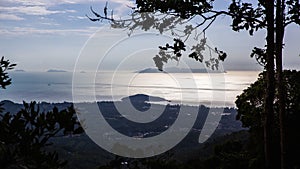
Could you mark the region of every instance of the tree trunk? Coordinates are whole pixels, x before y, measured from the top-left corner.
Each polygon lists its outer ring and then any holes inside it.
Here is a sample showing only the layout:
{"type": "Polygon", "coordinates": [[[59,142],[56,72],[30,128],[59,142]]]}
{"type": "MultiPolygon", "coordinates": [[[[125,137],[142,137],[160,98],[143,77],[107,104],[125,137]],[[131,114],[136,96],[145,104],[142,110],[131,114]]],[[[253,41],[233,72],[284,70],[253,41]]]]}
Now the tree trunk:
{"type": "Polygon", "coordinates": [[[285,125],[285,117],[286,113],[285,112],[285,98],[284,93],[285,95],[285,89],[283,80],[282,55],[283,44],[284,30],[284,17],[285,1],[283,0],[277,0],[276,9],[276,65],[277,79],[278,99],[279,108],[278,106],[279,115],[280,133],[280,153],[281,169],[286,169],[286,139],[285,132],[286,134],[285,125]]]}
{"type": "Polygon", "coordinates": [[[274,120],[274,111],[273,106],[275,91],[275,79],[274,74],[275,76],[274,67],[274,13],[274,0],[266,0],[266,9],[267,31],[267,48],[266,53],[267,51],[266,60],[267,64],[266,65],[266,85],[267,83],[266,90],[265,100],[264,111],[264,140],[265,162],[265,168],[268,169],[274,169],[274,162],[275,164],[274,157],[274,152],[273,154],[274,148],[272,138],[272,128],[274,120]]]}

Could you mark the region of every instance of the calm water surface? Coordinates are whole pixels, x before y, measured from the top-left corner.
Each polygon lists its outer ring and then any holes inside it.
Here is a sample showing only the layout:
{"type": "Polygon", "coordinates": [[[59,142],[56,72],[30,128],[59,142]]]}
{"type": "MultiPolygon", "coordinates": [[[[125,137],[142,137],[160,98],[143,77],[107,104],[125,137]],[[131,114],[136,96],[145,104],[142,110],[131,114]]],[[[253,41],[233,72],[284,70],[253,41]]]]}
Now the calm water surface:
{"type": "Polygon", "coordinates": [[[86,101],[119,100],[124,97],[136,94],[144,94],[162,97],[174,103],[180,103],[196,105],[202,104],[210,106],[234,106],[234,102],[237,96],[252,83],[257,79],[259,72],[255,71],[229,71],[226,73],[196,73],[192,74],[184,73],[147,73],[117,72],[80,73],[79,72],[73,82],[73,73],[69,72],[9,72],[14,82],[5,90],[1,90],[0,100],[10,100],[15,102],[30,101],[62,102],[66,101],[73,102],[72,87],[75,95],[78,96],[76,102],[86,101]]]}

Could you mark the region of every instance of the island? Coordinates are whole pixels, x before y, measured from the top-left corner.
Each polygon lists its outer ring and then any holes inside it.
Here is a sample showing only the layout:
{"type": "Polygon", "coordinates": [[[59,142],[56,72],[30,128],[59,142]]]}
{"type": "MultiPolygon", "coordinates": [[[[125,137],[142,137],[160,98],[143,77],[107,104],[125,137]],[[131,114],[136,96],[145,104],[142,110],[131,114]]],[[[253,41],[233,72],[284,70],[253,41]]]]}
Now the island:
{"type": "Polygon", "coordinates": [[[51,72],[49,73],[54,72],[66,72],[68,71],[57,69],[50,69],[46,72],[51,72]]]}
{"type": "Polygon", "coordinates": [[[27,72],[25,70],[21,69],[17,69],[13,72],[27,72]]]}
{"type": "Polygon", "coordinates": [[[226,73],[226,71],[218,70],[212,70],[203,68],[201,69],[196,69],[190,68],[192,69],[187,68],[171,67],[167,67],[166,69],[165,67],[163,71],[161,71],[156,68],[148,68],[138,71],[134,72],[137,73],[226,73]]]}
{"type": "MultiPolygon", "coordinates": [[[[236,120],[237,111],[233,108],[223,107],[225,108],[211,108],[214,110],[210,112],[210,108],[202,105],[196,106],[173,104],[148,104],[149,100],[163,101],[167,99],[159,97],[143,94],[138,94],[125,97],[118,101],[103,101],[97,102],[98,108],[106,122],[115,130],[128,137],[132,137],[139,139],[154,137],[159,135],[166,131],[176,133],[185,132],[184,128],[172,129],[173,125],[181,113],[187,119],[193,112],[198,114],[196,118],[193,126],[182,141],[170,151],[175,159],[186,159],[186,161],[196,158],[202,158],[211,155],[215,146],[224,142],[232,138],[248,138],[247,128],[243,128],[241,122],[236,120]],[[199,143],[198,139],[208,114],[214,112],[222,112],[222,116],[214,133],[205,143],[199,143]],[[141,123],[129,120],[130,113],[126,116],[128,104],[132,105],[140,111],[140,115],[144,117],[149,112],[163,110],[160,116],[148,123],[141,123]],[[124,108],[122,113],[119,110],[120,106],[124,108]]],[[[71,168],[76,168],[80,169],[87,168],[96,168],[99,166],[104,165],[116,159],[116,156],[101,148],[91,140],[87,134],[83,133],[78,135],[71,135],[63,137],[54,137],[51,141],[52,144],[47,147],[48,150],[54,150],[58,152],[59,156],[68,161],[71,168]]],[[[74,104],[70,102],[55,103],[40,102],[35,106],[39,108],[39,113],[45,113],[51,111],[55,108],[59,111],[67,109],[74,104]]],[[[0,101],[4,112],[10,112],[14,115],[21,110],[24,109],[24,105],[7,100],[0,101]]],[[[117,136],[113,133],[108,132],[104,133],[98,133],[116,140],[117,136]]],[[[87,108],[89,104],[93,105],[96,103],[86,103],[78,103],[75,105],[85,105],[87,108]]],[[[208,125],[215,125],[213,122],[208,125]]]]}

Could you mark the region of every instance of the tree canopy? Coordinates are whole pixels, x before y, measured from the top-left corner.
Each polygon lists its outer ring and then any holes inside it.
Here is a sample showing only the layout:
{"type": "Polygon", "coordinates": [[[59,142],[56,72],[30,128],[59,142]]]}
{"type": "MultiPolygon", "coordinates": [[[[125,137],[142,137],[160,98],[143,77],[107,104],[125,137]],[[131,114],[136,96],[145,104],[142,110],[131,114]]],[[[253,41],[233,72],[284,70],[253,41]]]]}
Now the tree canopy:
{"type": "MultiPolygon", "coordinates": [[[[130,20],[115,20],[113,14],[109,17],[107,14],[107,3],[104,9],[104,16],[91,10],[96,18],[90,18],[91,21],[96,21],[109,20],[113,28],[127,28],[131,31],[138,28],[146,31],[150,28],[158,29],[161,32],[171,30],[174,36],[174,45],[167,44],[164,46],[159,46],[160,52],[153,59],[158,69],[162,70],[164,65],[170,59],[174,59],[178,61],[182,54],[186,49],[185,41],[197,27],[202,27],[203,38],[200,39],[190,48],[195,49],[188,56],[198,61],[203,62],[212,69],[218,69],[219,61],[223,61],[228,55],[224,52],[207,46],[210,52],[214,51],[219,56],[216,58],[209,57],[205,61],[203,53],[206,42],[205,32],[218,17],[224,15],[232,19],[231,27],[233,31],[247,30],[251,36],[256,31],[262,29],[266,30],[266,45],[263,47],[254,47],[251,56],[255,58],[266,70],[265,97],[265,101],[263,114],[265,161],[266,168],[275,168],[274,162],[278,160],[273,156],[274,144],[272,137],[274,137],[271,126],[277,123],[274,118],[274,108],[273,104],[275,97],[275,78],[277,78],[277,83],[279,84],[283,82],[282,63],[285,28],[292,23],[300,25],[300,5],[299,0],[286,0],[266,1],[260,0],[254,1],[232,0],[228,7],[223,10],[216,9],[214,5],[215,0],[199,0],[193,1],[187,0],[136,0],[136,6],[132,8],[134,11],[130,20]],[[174,19],[166,20],[175,16],[187,21],[197,17],[202,21],[194,27],[188,25],[184,31],[184,35],[178,35],[172,31],[181,21],[174,19]],[[157,17],[157,12],[166,16],[161,17],[157,17]],[[276,67],[277,77],[275,77],[275,69],[276,67]]],[[[286,114],[285,110],[284,89],[279,85],[277,85],[279,105],[279,120],[281,153],[281,169],[285,168],[285,160],[286,156],[285,145],[285,118],[286,114]]]]}
{"type": "MultiPolygon", "coordinates": [[[[260,74],[259,79],[249,87],[243,91],[243,93],[237,97],[236,104],[238,111],[237,119],[242,121],[244,127],[248,128],[251,135],[252,146],[253,150],[257,153],[257,156],[261,158],[263,155],[261,151],[263,144],[263,127],[264,99],[264,94],[266,89],[264,87],[266,82],[265,78],[266,72],[260,74]]],[[[287,114],[286,117],[286,125],[287,149],[288,154],[287,159],[288,168],[294,168],[300,165],[298,159],[295,155],[300,153],[300,149],[299,145],[300,139],[299,129],[300,129],[299,123],[300,117],[300,104],[299,106],[300,98],[300,72],[293,70],[284,70],[283,75],[284,82],[280,85],[283,85],[286,92],[285,95],[285,109],[287,114]]],[[[274,133],[273,139],[277,142],[277,149],[276,153],[279,154],[280,131],[278,124],[273,124],[272,128],[274,133]]],[[[280,115],[279,114],[279,105],[278,94],[275,100],[274,107],[275,113],[274,115],[275,121],[279,122],[280,115]]],[[[274,163],[278,164],[280,160],[279,160],[274,163]]]]}
{"type": "Polygon", "coordinates": [[[11,78],[9,78],[7,71],[10,70],[11,70],[17,65],[15,64],[11,64],[9,60],[5,60],[4,57],[3,55],[0,61],[0,88],[4,89],[9,85],[11,84],[11,78]]]}
{"type": "MultiPolygon", "coordinates": [[[[36,102],[31,102],[30,104],[23,102],[24,108],[17,112],[5,112],[5,111],[0,104],[0,166],[4,169],[21,169],[25,168],[36,169],[45,169],[62,168],[68,163],[59,159],[57,152],[52,152],[46,151],[46,147],[52,144],[50,138],[82,133],[83,130],[78,121],[73,107],[59,111],[56,107],[51,111],[45,112],[41,112],[36,102]]],[[[11,83],[11,79],[8,75],[7,71],[13,69],[17,64],[11,64],[8,59],[6,61],[3,56],[0,62],[0,86],[3,90],[11,83]]]]}

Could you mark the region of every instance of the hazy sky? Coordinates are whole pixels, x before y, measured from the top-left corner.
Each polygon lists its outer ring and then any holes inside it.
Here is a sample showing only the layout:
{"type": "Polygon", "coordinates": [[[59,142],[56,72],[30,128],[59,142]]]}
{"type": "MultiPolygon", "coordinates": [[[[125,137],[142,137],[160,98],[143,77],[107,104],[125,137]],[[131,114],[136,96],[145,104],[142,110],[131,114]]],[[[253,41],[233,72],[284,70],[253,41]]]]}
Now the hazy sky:
{"type": "MultiPolygon", "coordinates": [[[[89,21],[85,16],[87,14],[91,15],[89,7],[92,6],[97,11],[103,11],[106,0],[33,0],[0,0],[0,55],[5,56],[13,62],[18,63],[17,69],[22,69],[34,71],[43,71],[51,68],[69,70],[73,70],[76,60],[87,41],[99,29],[98,33],[102,36],[99,44],[94,44],[97,49],[101,52],[107,52],[108,47],[103,47],[110,39],[103,38],[111,35],[107,29],[101,29],[105,23],[94,23],[89,21]]],[[[254,46],[263,47],[265,42],[265,31],[258,32],[251,38],[247,32],[233,32],[230,27],[230,18],[224,17],[220,17],[212,26],[206,34],[212,45],[227,52],[229,56],[224,65],[225,69],[255,69],[259,68],[255,60],[250,58],[249,55],[254,46]]],[[[300,62],[300,26],[292,25],[287,28],[285,40],[284,64],[285,68],[299,68],[300,62]]],[[[152,39],[147,36],[141,36],[133,40],[129,38],[122,43],[130,43],[126,46],[120,42],[120,48],[110,52],[121,56],[128,47],[132,45],[132,49],[138,49],[139,45],[143,46],[154,41],[164,44],[164,38],[157,40],[152,39]]],[[[114,10],[115,18],[128,15],[128,5],[133,4],[128,0],[109,0],[109,8],[114,10]]],[[[139,55],[146,57],[153,66],[152,59],[152,54],[155,54],[155,46],[148,49],[131,53],[131,57],[139,55]]],[[[219,2],[218,7],[224,6],[229,1],[219,2]]],[[[105,65],[108,69],[111,65],[105,65]]],[[[113,62],[118,62],[112,58],[113,62]]],[[[198,64],[194,63],[195,67],[198,64]]]]}

